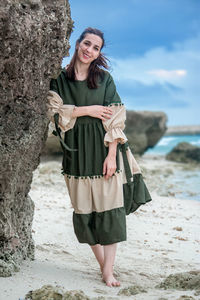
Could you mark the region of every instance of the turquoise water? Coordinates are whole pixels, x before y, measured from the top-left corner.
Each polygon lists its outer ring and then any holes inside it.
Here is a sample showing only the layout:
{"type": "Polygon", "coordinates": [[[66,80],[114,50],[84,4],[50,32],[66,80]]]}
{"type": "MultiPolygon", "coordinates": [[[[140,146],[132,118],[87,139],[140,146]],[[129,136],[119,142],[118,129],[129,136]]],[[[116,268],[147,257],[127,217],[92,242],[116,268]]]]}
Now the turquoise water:
{"type": "MultiPolygon", "coordinates": [[[[173,174],[166,179],[166,186],[169,186],[169,189],[174,193],[176,197],[180,198],[196,200],[200,201],[200,169],[197,164],[196,168],[194,163],[194,168],[189,167],[185,169],[181,170],[178,167],[176,171],[175,169],[173,174]]],[[[178,136],[175,135],[171,136],[163,136],[156,146],[152,148],[145,152],[145,154],[151,154],[164,155],[171,151],[173,147],[174,147],[180,142],[187,142],[193,145],[200,146],[200,135],[188,135],[178,136]]],[[[189,166],[189,163],[184,165],[189,166]]]]}
{"type": "Polygon", "coordinates": [[[147,150],[145,153],[158,154],[164,155],[171,151],[173,147],[174,147],[180,142],[187,142],[197,146],[200,146],[200,135],[187,135],[179,136],[173,135],[171,136],[165,136],[161,138],[157,145],[152,148],[147,150]]]}

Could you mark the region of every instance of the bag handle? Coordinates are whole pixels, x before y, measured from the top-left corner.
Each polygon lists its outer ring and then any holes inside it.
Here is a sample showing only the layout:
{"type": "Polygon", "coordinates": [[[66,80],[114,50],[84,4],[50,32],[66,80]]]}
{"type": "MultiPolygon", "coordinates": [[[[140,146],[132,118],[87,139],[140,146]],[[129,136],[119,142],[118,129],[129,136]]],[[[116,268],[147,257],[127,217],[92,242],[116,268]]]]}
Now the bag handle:
{"type": "Polygon", "coordinates": [[[123,160],[124,166],[127,182],[129,185],[132,181],[133,175],[132,175],[128,160],[126,152],[128,147],[128,142],[127,142],[123,144],[120,144],[120,150],[122,153],[123,160]]]}
{"type": "Polygon", "coordinates": [[[54,115],[54,119],[56,131],[54,129],[52,133],[53,134],[59,138],[63,151],[64,153],[64,148],[69,151],[78,151],[78,149],[71,149],[63,140],[61,136],[61,130],[58,125],[59,123],[59,113],[55,113],[54,115]]]}

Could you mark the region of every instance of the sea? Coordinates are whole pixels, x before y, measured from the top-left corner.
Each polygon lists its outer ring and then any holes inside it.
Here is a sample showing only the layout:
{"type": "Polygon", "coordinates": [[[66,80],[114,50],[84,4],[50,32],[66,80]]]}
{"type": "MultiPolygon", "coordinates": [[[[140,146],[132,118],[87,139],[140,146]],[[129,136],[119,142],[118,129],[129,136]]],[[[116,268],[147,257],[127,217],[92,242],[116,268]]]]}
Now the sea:
{"type": "MultiPolygon", "coordinates": [[[[175,172],[170,179],[173,184],[173,191],[179,198],[190,199],[200,201],[200,163],[195,168],[194,163],[190,170],[189,164],[185,164],[188,166],[183,171],[175,170],[175,172]]],[[[187,142],[193,145],[200,146],[200,135],[173,135],[169,136],[163,136],[157,144],[152,148],[146,151],[144,155],[152,154],[161,155],[165,155],[171,151],[178,143],[183,142],[187,142]]]]}
{"type": "Polygon", "coordinates": [[[147,150],[146,153],[162,155],[164,155],[171,151],[178,143],[182,142],[186,142],[191,143],[191,144],[196,146],[200,146],[200,135],[175,135],[171,136],[166,136],[162,137],[158,143],[152,148],[147,150]]]}

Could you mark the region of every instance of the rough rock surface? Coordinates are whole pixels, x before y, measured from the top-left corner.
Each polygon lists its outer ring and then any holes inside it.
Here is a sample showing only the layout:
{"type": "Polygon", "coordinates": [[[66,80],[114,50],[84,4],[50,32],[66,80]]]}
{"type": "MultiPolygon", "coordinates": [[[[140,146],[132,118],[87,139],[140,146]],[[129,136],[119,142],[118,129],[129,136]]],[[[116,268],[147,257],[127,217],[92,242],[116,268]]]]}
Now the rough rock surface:
{"type": "Polygon", "coordinates": [[[32,179],[32,173],[39,164],[41,152],[47,137],[48,127],[48,119],[46,113],[46,95],[49,88],[50,78],[58,75],[63,57],[68,54],[69,45],[68,41],[73,25],[70,15],[70,8],[67,0],[53,0],[49,1],[29,0],[4,0],[0,8],[0,133],[0,276],[11,276],[14,271],[18,270],[19,263],[26,258],[34,259],[34,244],[31,231],[34,208],[34,203],[28,195],[32,179]]]}
{"type": "Polygon", "coordinates": [[[85,295],[83,291],[79,290],[69,291],[65,292],[63,288],[64,287],[58,286],[45,285],[41,287],[41,288],[34,291],[31,291],[26,294],[25,299],[30,300],[28,299],[35,300],[46,300],[50,299],[59,300],[89,300],[90,298],[85,295]]]}
{"type": "Polygon", "coordinates": [[[195,298],[191,296],[185,295],[180,296],[177,300],[195,300],[195,298]]]}
{"type": "Polygon", "coordinates": [[[200,286],[200,270],[191,270],[193,271],[185,272],[181,273],[171,274],[162,282],[158,285],[155,287],[160,288],[168,289],[187,290],[198,290],[200,286]]]}
{"type": "Polygon", "coordinates": [[[129,296],[135,295],[139,293],[147,293],[147,290],[145,289],[141,286],[135,285],[131,285],[133,286],[130,286],[126,288],[120,290],[118,294],[118,295],[122,295],[129,296]]]}
{"type": "Polygon", "coordinates": [[[196,146],[193,145],[187,142],[182,142],[178,144],[166,155],[166,159],[178,162],[190,163],[191,162],[196,162],[200,163],[200,147],[196,146]]]}
{"type": "MultiPolygon", "coordinates": [[[[147,149],[156,145],[156,144],[164,134],[167,128],[166,126],[167,118],[166,114],[163,112],[141,111],[127,111],[127,115],[125,133],[128,138],[130,146],[134,153],[143,154],[147,149]]],[[[52,134],[53,126],[52,128],[50,124],[48,138],[44,147],[43,152],[44,155],[49,154],[55,154],[62,153],[62,149],[59,142],[58,138],[52,134]]]]}
{"type": "Polygon", "coordinates": [[[151,148],[156,145],[156,144],[164,134],[167,129],[166,123],[167,121],[167,116],[164,112],[142,111],[127,111],[127,115],[125,132],[128,138],[131,148],[134,153],[143,154],[149,148],[151,148]]]}

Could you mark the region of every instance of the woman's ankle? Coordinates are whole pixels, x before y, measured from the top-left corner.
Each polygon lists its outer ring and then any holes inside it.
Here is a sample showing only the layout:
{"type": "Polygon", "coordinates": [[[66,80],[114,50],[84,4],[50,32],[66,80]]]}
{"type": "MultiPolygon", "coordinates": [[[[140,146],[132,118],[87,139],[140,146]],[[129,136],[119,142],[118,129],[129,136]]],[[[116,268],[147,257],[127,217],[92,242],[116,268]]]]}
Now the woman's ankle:
{"type": "Polygon", "coordinates": [[[104,265],[102,271],[103,276],[113,275],[113,266],[109,265],[104,265]]]}

